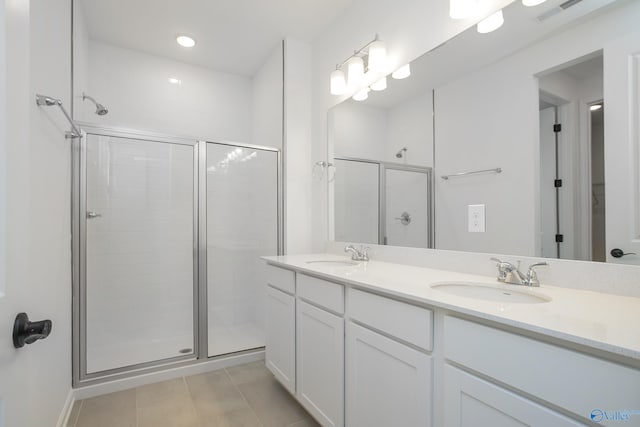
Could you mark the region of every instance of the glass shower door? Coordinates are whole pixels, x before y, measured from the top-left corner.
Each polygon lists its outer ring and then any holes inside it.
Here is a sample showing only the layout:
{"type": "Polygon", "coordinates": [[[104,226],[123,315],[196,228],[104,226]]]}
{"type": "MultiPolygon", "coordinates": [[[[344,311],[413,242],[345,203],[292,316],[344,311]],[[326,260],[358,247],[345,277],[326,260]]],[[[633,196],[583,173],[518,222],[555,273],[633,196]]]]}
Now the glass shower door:
{"type": "Polygon", "coordinates": [[[84,269],[85,284],[81,291],[84,320],[83,340],[84,372],[89,374],[148,364],[162,360],[194,355],[194,252],[196,183],[195,178],[195,145],[88,134],[85,143],[85,202],[80,204],[82,223],[86,230],[84,269]]]}
{"type": "Polygon", "coordinates": [[[206,206],[208,355],[214,356],[257,348],[265,346],[264,325],[264,309],[266,297],[262,274],[263,262],[258,258],[263,255],[276,255],[278,251],[278,176],[279,152],[274,150],[207,142],[206,157],[206,206]]]}

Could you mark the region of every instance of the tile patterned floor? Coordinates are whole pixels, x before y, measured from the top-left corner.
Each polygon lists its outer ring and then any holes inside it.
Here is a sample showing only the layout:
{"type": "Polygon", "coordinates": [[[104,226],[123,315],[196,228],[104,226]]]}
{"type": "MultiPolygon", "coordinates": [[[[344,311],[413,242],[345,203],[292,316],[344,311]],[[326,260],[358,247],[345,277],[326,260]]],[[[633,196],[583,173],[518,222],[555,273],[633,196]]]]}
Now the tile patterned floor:
{"type": "Polygon", "coordinates": [[[75,402],[67,427],[320,427],[311,417],[277,381],[265,367],[263,361],[252,363],[203,374],[161,382],[75,402]]]}

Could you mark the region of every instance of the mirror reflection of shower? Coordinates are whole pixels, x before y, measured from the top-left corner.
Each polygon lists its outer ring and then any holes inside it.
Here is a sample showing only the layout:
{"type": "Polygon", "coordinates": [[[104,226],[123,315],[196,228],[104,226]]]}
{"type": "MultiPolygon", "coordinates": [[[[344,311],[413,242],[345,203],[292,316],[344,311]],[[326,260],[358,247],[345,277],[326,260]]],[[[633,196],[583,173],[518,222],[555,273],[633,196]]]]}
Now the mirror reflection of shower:
{"type": "Polygon", "coordinates": [[[96,107],[95,115],[96,114],[102,116],[107,114],[108,110],[105,106],[100,103],[99,103],[92,97],[83,92],[82,97],[83,101],[87,99],[94,103],[96,107]]]}

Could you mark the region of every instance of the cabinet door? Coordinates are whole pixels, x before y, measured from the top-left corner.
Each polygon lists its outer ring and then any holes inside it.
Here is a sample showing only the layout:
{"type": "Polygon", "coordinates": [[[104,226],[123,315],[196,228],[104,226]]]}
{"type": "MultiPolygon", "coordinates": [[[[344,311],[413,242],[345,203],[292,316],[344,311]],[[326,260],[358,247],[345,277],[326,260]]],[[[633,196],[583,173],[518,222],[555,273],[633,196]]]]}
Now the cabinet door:
{"type": "Polygon", "coordinates": [[[344,319],[321,309],[315,307],[303,301],[297,300],[297,396],[302,405],[324,426],[331,426],[340,427],[344,425],[344,319]]]}
{"type": "Polygon", "coordinates": [[[503,427],[521,427],[525,426],[538,427],[576,427],[585,425],[557,413],[520,396],[451,366],[445,365],[445,400],[444,411],[445,425],[449,427],[475,427],[480,426],[503,427]]]}
{"type": "Polygon", "coordinates": [[[431,425],[432,389],[432,362],[430,356],[348,321],[347,327],[346,346],[346,424],[350,427],[381,427],[398,426],[427,427],[431,425]]]}
{"type": "Polygon", "coordinates": [[[274,375],[291,393],[295,393],[295,299],[294,297],[272,287],[268,285],[267,290],[267,317],[266,340],[266,366],[274,375]]]}

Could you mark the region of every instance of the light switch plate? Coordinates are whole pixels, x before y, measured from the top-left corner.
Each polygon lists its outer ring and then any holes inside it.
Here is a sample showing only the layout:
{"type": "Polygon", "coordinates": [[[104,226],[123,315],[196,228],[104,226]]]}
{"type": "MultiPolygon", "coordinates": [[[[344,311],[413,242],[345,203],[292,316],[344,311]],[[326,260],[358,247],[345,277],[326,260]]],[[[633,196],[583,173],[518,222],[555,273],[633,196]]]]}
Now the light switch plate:
{"type": "Polygon", "coordinates": [[[468,205],[468,232],[486,232],[485,217],[485,204],[477,204],[475,205],[468,205]]]}

